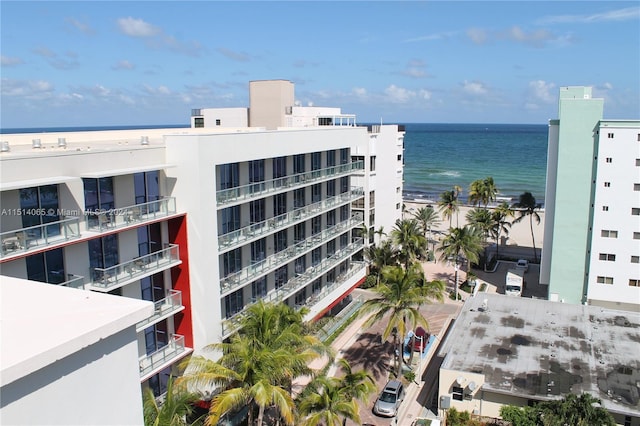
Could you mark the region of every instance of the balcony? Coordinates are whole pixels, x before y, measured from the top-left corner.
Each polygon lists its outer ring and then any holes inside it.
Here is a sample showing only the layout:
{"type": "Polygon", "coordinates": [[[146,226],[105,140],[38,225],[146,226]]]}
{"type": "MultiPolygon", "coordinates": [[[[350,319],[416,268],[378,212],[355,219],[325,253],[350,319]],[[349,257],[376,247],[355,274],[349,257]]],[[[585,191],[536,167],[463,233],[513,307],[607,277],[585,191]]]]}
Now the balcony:
{"type": "Polygon", "coordinates": [[[341,233],[357,226],[362,223],[361,216],[355,216],[350,219],[339,223],[294,245],[289,247],[247,267],[238,272],[223,278],[220,280],[221,290],[221,294],[225,295],[262,276],[286,264],[305,253],[333,239],[341,233]]]}
{"type": "Polygon", "coordinates": [[[83,276],[79,276],[72,274],[67,274],[67,281],[64,282],[57,285],[73,288],[80,289],[84,289],[84,278],[83,276]]]}
{"type": "Polygon", "coordinates": [[[143,256],[138,257],[122,263],[106,268],[94,268],[93,275],[93,281],[85,287],[89,289],[101,292],[108,292],[133,282],[142,278],[171,268],[182,263],[179,256],[179,246],[174,244],[169,244],[168,247],[156,252],[143,256]]]}
{"type": "Polygon", "coordinates": [[[162,199],[126,207],[95,211],[85,213],[86,227],[87,231],[102,232],[109,231],[168,216],[176,213],[176,205],[174,197],[163,197],[162,199]]]}
{"type": "Polygon", "coordinates": [[[218,207],[237,202],[241,202],[256,198],[263,197],[277,192],[286,191],[329,179],[352,174],[353,170],[364,169],[364,163],[361,161],[326,168],[284,177],[267,181],[253,183],[242,186],[216,191],[216,198],[218,207]]]}
{"type": "Polygon", "coordinates": [[[80,226],[78,217],[66,217],[65,219],[40,225],[32,226],[4,232],[0,233],[0,239],[2,243],[2,247],[0,255],[0,259],[10,257],[39,249],[64,243],[71,240],[80,238],[80,226]]]}
{"type": "Polygon", "coordinates": [[[150,326],[185,309],[182,303],[182,295],[180,291],[174,290],[169,290],[168,296],[154,303],[154,314],[148,318],[140,322],[136,326],[136,331],[139,332],[150,326]]]}
{"type": "MultiPolygon", "coordinates": [[[[319,264],[311,267],[291,279],[283,286],[277,289],[271,291],[261,299],[265,302],[279,303],[290,297],[316,279],[320,277],[346,260],[363,248],[363,239],[359,238],[347,246],[341,249],[329,257],[325,259],[319,264]]],[[[223,338],[227,337],[237,330],[240,326],[240,321],[246,311],[247,307],[255,302],[252,302],[248,304],[239,312],[227,319],[222,321],[222,330],[223,338]]],[[[352,267],[346,272],[338,275],[333,283],[327,283],[332,289],[343,283],[364,267],[364,262],[357,262],[357,267],[352,267]]],[[[312,303],[317,303],[318,298],[312,303]]],[[[309,298],[309,304],[313,301],[309,298]]]]}
{"type": "Polygon", "coordinates": [[[328,198],[319,202],[286,213],[282,215],[271,218],[265,221],[249,225],[238,230],[222,235],[218,237],[219,251],[222,252],[232,249],[252,239],[268,235],[289,227],[299,221],[304,220],[321,213],[347,203],[352,202],[363,197],[364,193],[362,188],[358,187],[334,197],[328,198]]]}
{"type": "Polygon", "coordinates": [[[148,355],[140,357],[139,361],[141,381],[147,380],[150,377],[190,353],[193,349],[185,347],[184,336],[174,334],[170,336],[168,344],[160,349],[148,355]]]}

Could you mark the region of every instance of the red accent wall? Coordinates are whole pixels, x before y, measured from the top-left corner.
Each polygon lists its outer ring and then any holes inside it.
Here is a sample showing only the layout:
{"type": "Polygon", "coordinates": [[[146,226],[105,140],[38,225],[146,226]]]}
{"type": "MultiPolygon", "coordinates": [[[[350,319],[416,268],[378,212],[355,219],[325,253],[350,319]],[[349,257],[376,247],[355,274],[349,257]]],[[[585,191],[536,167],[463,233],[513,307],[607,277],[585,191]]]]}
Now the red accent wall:
{"type": "Polygon", "coordinates": [[[187,222],[186,215],[168,220],[169,242],[175,244],[179,245],[180,260],[182,264],[171,269],[173,288],[182,292],[182,303],[185,309],[174,316],[175,330],[177,334],[184,336],[186,346],[193,349],[193,336],[190,287],[188,247],[187,222]]]}
{"type": "Polygon", "coordinates": [[[356,288],[360,285],[365,281],[366,277],[365,277],[360,280],[353,286],[347,290],[341,296],[337,298],[326,308],[315,316],[312,320],[313,323],[321,318],[335,306],[339,303],[346,297],[356,288]]]}

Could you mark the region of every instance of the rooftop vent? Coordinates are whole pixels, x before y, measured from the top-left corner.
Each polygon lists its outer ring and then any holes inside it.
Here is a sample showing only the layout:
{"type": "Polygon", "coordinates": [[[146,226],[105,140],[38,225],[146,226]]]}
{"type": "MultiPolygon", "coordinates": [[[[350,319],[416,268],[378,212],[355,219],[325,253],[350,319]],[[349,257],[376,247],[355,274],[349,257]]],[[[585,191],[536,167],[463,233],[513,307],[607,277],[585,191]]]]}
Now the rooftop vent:
{"type": "Polygon", "coordinates": [[[1,144],[0,148],[0,152],[9,152],[10,150],[9,142],[7,141],[2,141],[1,144]]]}
{"type": "Polygon", "coordinates": [[[61,147],[66,148],[67,144],[66,142],[66,138],[58,138],[58,147],[61,147]]]}
{"type": "Polygon", "coordinates": [[[141,139],[141,145],[147,145],[149,144],[149,140],[148,136],[142,136],[141,139]]]}
{"type": "Polygon", "coordinates": [[[42,148],[42,144],[40,139],[33,139],[32,142],[32,147],[33,149],[37,149],[42,148]]]}

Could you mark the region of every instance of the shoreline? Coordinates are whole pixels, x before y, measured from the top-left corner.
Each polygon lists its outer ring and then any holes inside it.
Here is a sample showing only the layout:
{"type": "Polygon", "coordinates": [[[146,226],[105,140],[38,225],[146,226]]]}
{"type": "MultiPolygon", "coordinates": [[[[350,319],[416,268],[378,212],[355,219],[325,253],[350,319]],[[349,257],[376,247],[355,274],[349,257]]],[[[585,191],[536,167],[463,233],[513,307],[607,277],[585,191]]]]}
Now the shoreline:
{"type": "MultiPolygon", "coordinates": [[[[531,231],[528,216],[520,222],[513,224],[510,229],[506,241],[506,245],[511,245],[527,247],[532,247],[532,242],[531,231]]],[[[428,206],[432,206],[440,218],[440,222],[433,227],[433,231],[444,233],[449,229],[449,222],[443,220],[436,202],[430,200],[418,201],[407,199],[403,199],[405,210],[403,214],[404,218],[412,217],[414,212],[423,207],[428,206]]],[[[545,213],[544,208],[537,211],[540,217],[540,223],[533,222],[533,232],[535,239],[536,248],[542,249],[544,241],[544,233],[545,213]]],[[[457,218],[455,214],[452,219],[452,225],[462,227],[467,225],[466,214],[475,207],[464,205],[460,207],[457,218]]],[[[496,206],[489,205],[488,208],[491,209],[496,206]]],[[[517,218],[517,214],[511,221],[517,218]]]]}

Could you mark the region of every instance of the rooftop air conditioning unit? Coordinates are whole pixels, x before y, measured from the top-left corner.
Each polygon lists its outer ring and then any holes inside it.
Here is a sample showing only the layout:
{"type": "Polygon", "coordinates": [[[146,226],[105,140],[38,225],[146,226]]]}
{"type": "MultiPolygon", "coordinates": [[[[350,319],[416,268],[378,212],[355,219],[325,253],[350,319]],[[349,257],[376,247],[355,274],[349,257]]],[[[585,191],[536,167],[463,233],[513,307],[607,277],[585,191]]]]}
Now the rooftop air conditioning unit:
{"type": "Polygon", "coordinates": [[[42,148],[42,144],[40,139],[33,139],[32,142],[32,147],[33,149],[37,149],[42,148]]]}

